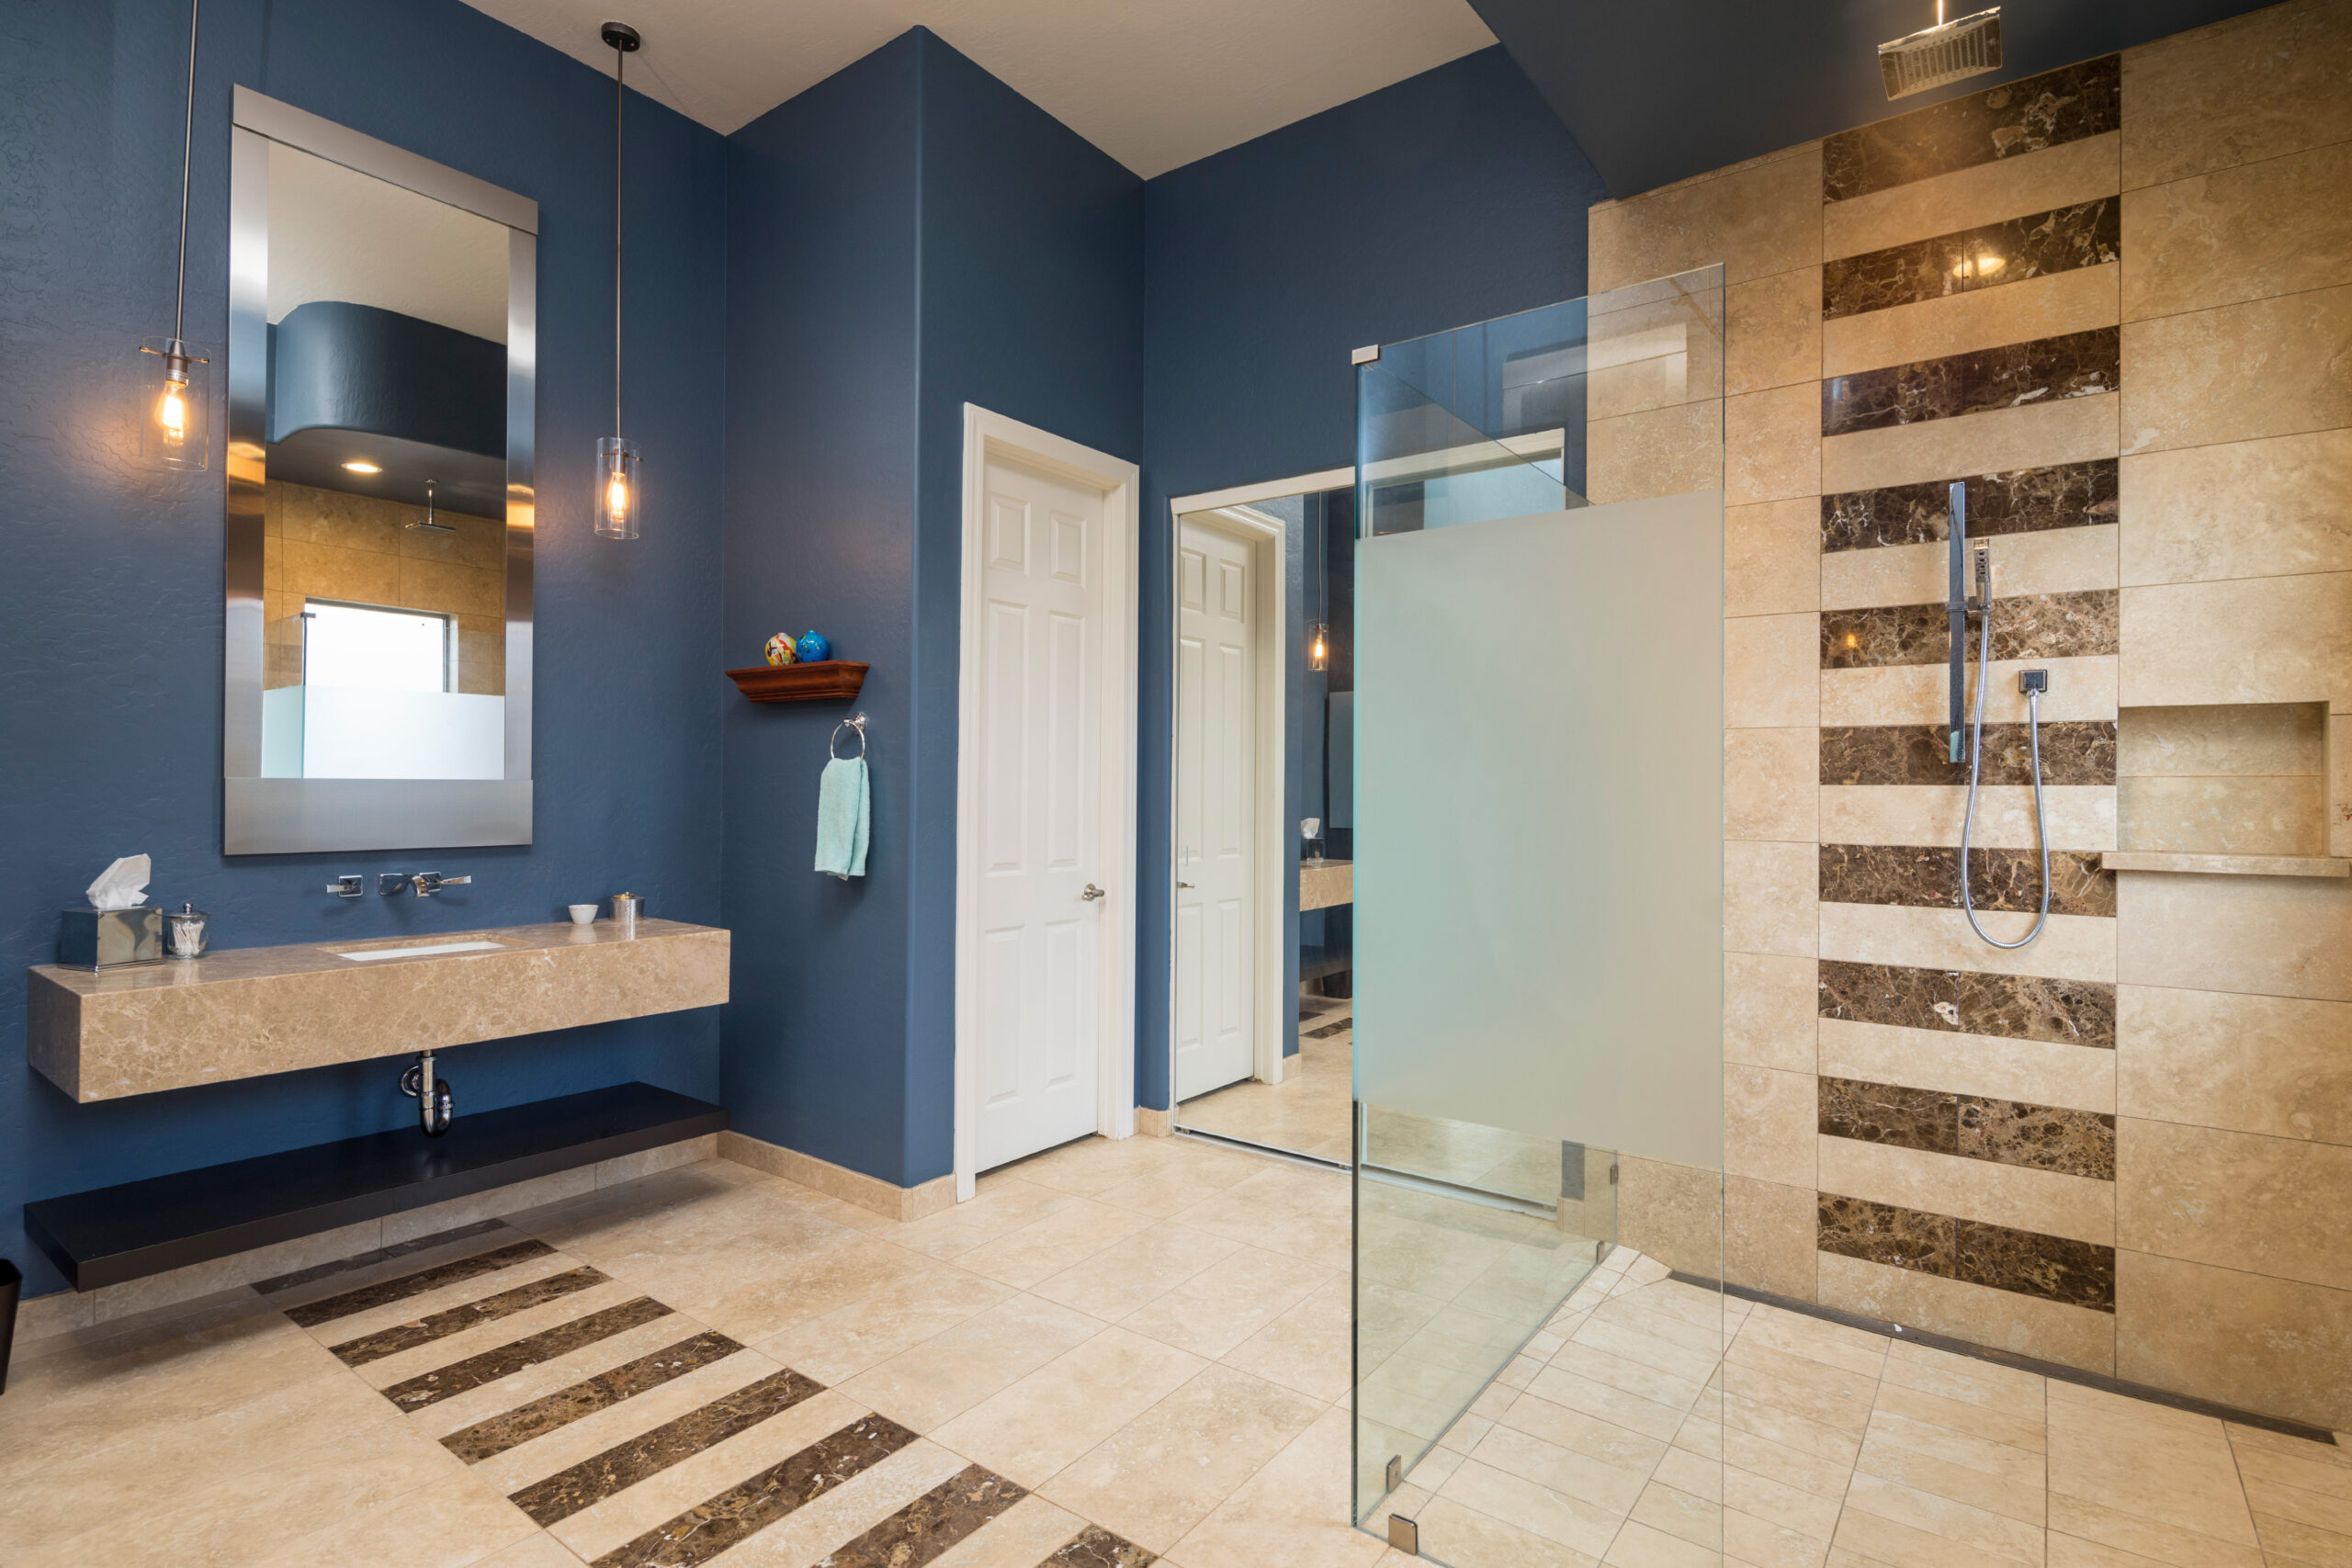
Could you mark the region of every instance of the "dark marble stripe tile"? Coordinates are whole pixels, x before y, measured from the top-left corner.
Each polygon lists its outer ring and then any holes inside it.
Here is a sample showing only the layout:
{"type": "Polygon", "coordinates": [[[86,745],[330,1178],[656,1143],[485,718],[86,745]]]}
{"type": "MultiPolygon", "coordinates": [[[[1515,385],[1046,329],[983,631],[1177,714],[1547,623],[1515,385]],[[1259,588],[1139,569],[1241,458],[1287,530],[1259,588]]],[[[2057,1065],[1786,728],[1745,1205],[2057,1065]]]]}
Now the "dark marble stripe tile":
{"type": "Polygon", "coordinates": [[[1949,1155],[1959,1154],[1959,1097],[1950,1093],[1825,1076],[1817,1080],[1817,1129],[1822,1134],[1949,1155]]]}
{"type": "Polygon", "coordinates": [[[915,1433],[884,1417],[868,1415],[594,1561],[593,1568],[695,1568],[848,1481],[918,1439],[915,1433]]]}
{"type": "Polygon", "coordinates": [[[251,1288],[260,1294],[273,1294],[322,1279],[493,1233],[510,1230],[503,1219],[493,1219],[413,1239],[254,1283],[251,1288]]]}
{"type": "Polygon", "coordinates": [[[2111,197],[1826,262],[1823,281],[1823,318],[1833,320],[2010,284],[2116,261],[2120,258],[2120,197],[2111,197]]]}
{"type": "Polygon", "coordinates": [[[1838,201],[2115,130],[2120,125],[2120,56],[2112,54],[1995,86],[1828,137],[1823,143],[1825,200],[1838,201]]]}
{"type": "Polygon", "coordinates": [[[390,1401],[404,1409],[418,1409],[671,1314],[672,1308],[650,1298],[639,1297],[400,1382],[382,1391],[390,1401]]]}
{"type": "Polygon", "coordinates": [[[1351,1030],[1352,1021],[1351,1017],[1317,1028],[1303,1032],[1304,1037],[1311,1039],[1326,1039],[1351,1030]]]}
{"type": "Polygon", "coordinates": [[[2115,1311],[2115,1248],[1973,1221],[1955,1221],[1956,1277],[1964,1281],[2110,1314],[2115,1311]]]}
{"type": "MultiPolygon", "coordinates": [[[[1957,847],[1826,844],[1819,847],[1819,897],[1826,902],[1921,908],[1960,908],[1957,847]]],[[[2037,910],[2042,895],[2040,852],[2018,849],[1971,849],[1969,891],[1976,910],[2037,910]]],[[[2098,852],[2059,851],[2050,853],[2051,911],[2055,914],[2113,918],[2116,913],[2115,874],[2103,869],[2098,852]]]]}
{"type": "Polygon", "coordinates": [[[334,1354],[351,1367],[364,1365],[417,1346],[426,1344],[607,1281],[607,1276],[593,1267],[582,1267],[331,1347],[334,1354]]]}
{"type": "Polygon", "coordinates": [[[1819,963],[1819,1011],[1822,1017],[1891,1026],[1970,1033],[2113,1049],[2116,1042],[2116,987],[2096,983],[1824,960],[1819,963]]]}
{"type": "MultiPolygon", "coordinates": [[[[2096,590],[1996,599],[1991,654],[1996,660],[2106,656],[2119,652],[2120,599],[2116,590],[2096,590]]],[[[1947,606],[1934,604],[1826,611],[1821,615],[1820,660],[1823,669],[1853,669],[1946,663],[1951,647],[1947,606]]],[[[1972,617],[1967,651],[1972,671],[1981,632],[1972,617]]]]}
{"type": "Polygon", "coordinates": [[[2116,1169],[2116,1120],[2113,1115],[1979,1097],[1962,1097],[1959,1107],[1959,1152],[1965,1156],[2000,1164],[2063,1173],[2099,1180],[2114,1181],[2116,1169]]]}
{"type": "MultiPolygon", "coordinates": [[[[1946,728],[1941,725],[1844,727],[1821,730],[1819,783],[1829,785],[1960,785],[1968,783],[1969,762],[1950,761],[1946,728]]],[[[2117,726],[2112,721],[2070,721],[2040,726],[2041,778],[2050,785],[2111,785],[2116,783],[2117,726]]],[[[1983,732],[1981,782],[1986,785],[2030,785],[2033,781],[2032,739],[2025,724],[1986,724],[1983,732]]]]}
{"type": "MultiPolygon", "coordinates": [[[[1969,536],[1974,537],[2011,535],[2120,522],[2120,467],[2115,458],[1964,477],[1969,536]]],[[[1822,546],[1825,552],[1943,542],[1950,537],[1949,479],[1823,496],[1821,503],[1822,546]]]]}
{"type": "MultiPolygon", "coordinates": [[[[813,1381],[787,1368],[512,1494],[509,1499],[544,1528],[557,1522],[787,1409],[822,1391],[813,1381]]],[[[673,1561],[668,1558],[631,1558],[631,1562],[673,1561]]],[[[818,1452],[811,1448],[794,1459],[818,1452]]]]}
{"type": "Polygon", "coordinates": [[[1957,1274],[1956,1223],[1952,1218],[1822,1191],[1817,1194],[1816,1249],[1949,1279],[1957,1274]]]}
{"type": "Polygon", "coordinates": [[[1822,434],[1831,436],[2116,391],[2120,387],[2120,328],[2106,327],[1831,378],[1821,383],[1822,434]]]}
{"type": "Polygon", "coordinates": [[[821,1568],[921,1568],[1001,1516],[1027,1495],[1027,1490],[978,1464],[973,1464],[820,1560],[821,1568]]]}
{"type": "Polygon", "coordinates": [[[1090,1524],[1077,1536],[1042,1562],[1036,1568],[1146,1568],[1159,1560],[1151,1552],[1109,1531],[1090,1524]]]}
{"type": "Polygon", "coordinates": [[[469,1464],[477,1463],[741,1350],[741,1344],[716,1331],[700,1334],[442,1438],[443,1445],[469,1464]]]}
{"type": "Polygon", "coordinates": [[[536,1239],[528,1239],[286,1310],[286,1315],[301,1327],[314,1326],[548,1255],[555,1249],[536,1239]]]}

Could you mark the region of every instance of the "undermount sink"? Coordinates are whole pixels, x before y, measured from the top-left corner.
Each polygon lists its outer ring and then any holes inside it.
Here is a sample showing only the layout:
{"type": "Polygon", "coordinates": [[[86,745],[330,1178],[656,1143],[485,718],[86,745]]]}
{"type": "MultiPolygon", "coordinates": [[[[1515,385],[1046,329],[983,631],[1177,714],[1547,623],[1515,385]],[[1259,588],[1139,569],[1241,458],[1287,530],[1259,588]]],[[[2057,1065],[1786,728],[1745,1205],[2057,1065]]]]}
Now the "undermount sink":
{"type": "Polygon", "coordinates": [[[368,962],[414,956],[434,955],[460,953],[504,950],[507,944],[488,940],[471,940],[347,951],[328,949],[333,955],[355,962],[368,962]]]}

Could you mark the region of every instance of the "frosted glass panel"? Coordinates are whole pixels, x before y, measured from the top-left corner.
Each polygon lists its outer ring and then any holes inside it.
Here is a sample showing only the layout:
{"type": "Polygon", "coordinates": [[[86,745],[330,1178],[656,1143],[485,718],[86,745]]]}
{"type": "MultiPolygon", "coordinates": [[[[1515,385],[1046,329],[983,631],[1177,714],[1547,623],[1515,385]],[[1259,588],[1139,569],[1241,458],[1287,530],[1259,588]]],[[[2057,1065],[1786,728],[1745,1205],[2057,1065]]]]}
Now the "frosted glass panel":
{"type": "Polygon", "coordinates": [[[1706,1168],[1721,1168],[1722,494],[1709,491],[1362,539],[1358,547],[1357,810],[1359,818],[1357,1100],[1374,1105],[1706,1168]]]}

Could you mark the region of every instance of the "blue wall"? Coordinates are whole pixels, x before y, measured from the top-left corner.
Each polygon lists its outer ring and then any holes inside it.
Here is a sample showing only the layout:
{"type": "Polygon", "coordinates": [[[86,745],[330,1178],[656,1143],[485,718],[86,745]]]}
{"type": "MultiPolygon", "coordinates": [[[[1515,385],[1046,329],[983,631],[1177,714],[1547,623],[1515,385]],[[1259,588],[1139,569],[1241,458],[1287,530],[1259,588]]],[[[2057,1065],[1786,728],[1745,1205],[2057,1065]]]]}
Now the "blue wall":
{"type": "Polygon", "coordinates": [[[730,657],[750,660],[771,630],[820,626],[844,657],[865,660],[875,795],[872,852],[864,881],[840,884],[810,872],[815,783],[838,706],[730,708],[727,719],[728,871],[723,912],[736,937],[736,992],[724,1027],[726,1099],[739,1130],[908,1187],[952,1170],[955,864],[963,407],[968,401],[1134,461],[1141,450],[1142,182],[924,29],[917,28],[737,133],[732,188],[726,639],[730,657]]]}
{"type": "MultiPolygon", "coordinates": [[[[612,198],[610,80],[452,0],[214,0],[204,7],[190,240],[189,336],[217,347],[225,338],[225,218],[230,84],[242,83],[537,199],[540,206],[539,526],[537,542],[537,842],[530,848],[226,859],[220,853],[222,486],[220,464],[198,477],[155,477],[130,468],[111,428],[122,345],[170,329],[187,8],[171,0],[84,0],[0,11],[0,491],[9,498],[0,600],[13,657],[0,699],[0,1252],[21,1264],[35,1294],[60,1284],[18,1233],[24,1201],[399,1124],[413,1116],[390,1061],[80,1107],[24,1066],[25,966],[51,958],[57,914],[115,854],[151,852],[155,901],[208,908],[224,948],[559,919],[562,905],[631,888],[658,914],[703,922],[718,919],[720,644],[717,632],[723,367],[725,145],[717,136],[638,97],[629,107],[628,431],[650,454],[645,537],[624,547],[589,535],[589,463],[609,416],[612,198]],[[427,901],[326,897],[329,874],[381,869],[473,872],[478,884],[427,901]]],[[[718,1016],[707,1010],[468,1048],[447,1061],[465,1111],[638,1078],[707,1097],[719,1089],[718,1016]]]]}
{"type": "Polygon", "coordinates": [[[1170,621],[1171,496],[1353,464],[1352,348],[1425,333],[1580,295],[1586,288],[1585,209],[1606,194],[1584,154],[1503,50],[1493,47],[1153,179],[1146,186],[1145,462],[1142,544],[1137,1101],[1168,1106],[1170,621]]]}

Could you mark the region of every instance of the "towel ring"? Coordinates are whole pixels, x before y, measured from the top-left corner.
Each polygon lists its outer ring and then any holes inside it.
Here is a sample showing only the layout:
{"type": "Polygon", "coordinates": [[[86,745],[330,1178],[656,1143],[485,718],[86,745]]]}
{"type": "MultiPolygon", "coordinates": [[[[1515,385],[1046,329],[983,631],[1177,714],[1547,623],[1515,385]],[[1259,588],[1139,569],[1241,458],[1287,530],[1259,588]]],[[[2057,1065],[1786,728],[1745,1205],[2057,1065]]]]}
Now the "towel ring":
{"type": "Polygon", "coordinates": [[[828,751],[834,760],[863,760],[866,752],[866,732],[867,716],[862,711],[838,723],[829,739],[828,751]],[[854,759],[841,759],[834,750],[842,729],[851,729],[854,731],[860,748],[854,759]]]}

